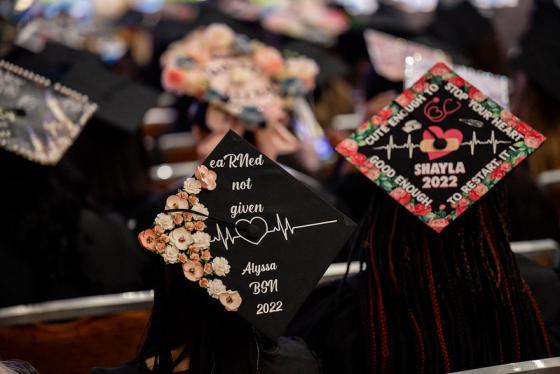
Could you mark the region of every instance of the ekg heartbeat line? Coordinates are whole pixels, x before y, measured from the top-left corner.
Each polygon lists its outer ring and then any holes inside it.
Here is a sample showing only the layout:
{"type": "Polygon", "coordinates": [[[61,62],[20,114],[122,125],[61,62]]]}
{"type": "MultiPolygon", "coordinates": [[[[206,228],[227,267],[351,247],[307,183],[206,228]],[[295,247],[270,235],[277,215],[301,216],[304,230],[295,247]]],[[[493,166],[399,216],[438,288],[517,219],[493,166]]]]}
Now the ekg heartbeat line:
{"type": "MultiPolygon", "coordinates": [[[[411,139],[411,135],[408,135],[406,143],[402,144],[395,144],[392,134],[389,138],[389,141],[387,145],[380,146],[373,148],[376,150],[386,150],[387,154],[387,159],[390,160],[392,155],[392,150],[403,149],[408,149],[409,159],[412,159],[414,153],[414,149],[420,148],[420,144],[414,144],[411,139]]],[[[496,154],[497,150],[497,146],[500,144],[509,144],[513,142],[507,141],[497,140],[495,136],[495,132],[493,130],[489,139],[485,140],[478,140],[475,132],[473,131],[472,135],[471,140],[467,141],[461,143],[460,146],[469,146],[471,150],[471,155],[474,155],[474,152],[477,145],[492,145],[493,153],[496,154]]]]}
{"type": "Polygon", "coordinates": [[[411,139],[411,135],[407,135],[407,141],[405,144],[399,145],[394,143],[394,140],[392,135],[390,135],[388,144],[383,146],[376,147],[373,149],[378,150],[379,150],[383,149],[387,151],[387,159],[390,160],[392,155],[392,150],[395,149],[408,149],[409,154],[409,158],[412,158],[413,154],[415,148],[420,148],[420,144],[414,144],[411,139]]]}
{"type": "Polygon", "coordinates": [[[509,144],[513,142],[509,141],[505,141],[497,140],[495,137],[495,133],[492,129],[491,136],[488,140],[483,141],[479,141],[476,136],[476,132],[472,132],[472,137],[470,141],[463,142],[462,141],[461,146],[469,145],[471,149],[471,155],[474,155],[474,152],[476,145],[489,145],[491,144],[493,148],[493,153],[496,154],[498,144],[509,144]]]}
{"type": "Polygon", "coordinates": [[[338,222],[338,220],[332,220],[294,226],[292,225],[287,217],[283,219],[276,213],[276,223],[274,227],[269,228],[267,221],[263,217],[256,216],[250,219],[240,219],[236,221],[236,225],[240,222],[245,222],[252,223],[255,221],[259,222],[263,225],[265,229],[259,238],[254,239],[243,236],[236,228],[231,230],[227,227],[223,229],[216,223],[216,236],[211,238],[210,243],[217,242],[222,242],[226,250],[229,249],[229,246],[234,244],[238,238],[257,246],[267,235],[280,232],[287,242],[289,235],[294,235],[295,230],[311,227],[332,224],[338,222]]]}

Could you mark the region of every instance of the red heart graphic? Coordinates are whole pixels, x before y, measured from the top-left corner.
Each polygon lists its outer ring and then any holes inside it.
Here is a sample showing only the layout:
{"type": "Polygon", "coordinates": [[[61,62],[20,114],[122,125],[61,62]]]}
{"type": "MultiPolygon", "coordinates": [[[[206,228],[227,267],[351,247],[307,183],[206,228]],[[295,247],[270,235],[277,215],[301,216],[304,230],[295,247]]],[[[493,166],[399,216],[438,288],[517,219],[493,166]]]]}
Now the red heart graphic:
{"type": "MultiPolygon", "coordinates": [[[[459,144],[463,141],[463,136],[461,132],[457,129],[449,129],[444,132],[439,126],[430,126],[431,134],[429,130],[424,130],[423,135],[423,140],[431,140],[436,138],[432,134],[433,132],[438,138],[451,139],[456,139],[459,144]]],[[[429,160],[437,159],[445,156],[453,152],[455,150],[444,150],[440,151],[434,151],[428,153],[429,160]]]]}

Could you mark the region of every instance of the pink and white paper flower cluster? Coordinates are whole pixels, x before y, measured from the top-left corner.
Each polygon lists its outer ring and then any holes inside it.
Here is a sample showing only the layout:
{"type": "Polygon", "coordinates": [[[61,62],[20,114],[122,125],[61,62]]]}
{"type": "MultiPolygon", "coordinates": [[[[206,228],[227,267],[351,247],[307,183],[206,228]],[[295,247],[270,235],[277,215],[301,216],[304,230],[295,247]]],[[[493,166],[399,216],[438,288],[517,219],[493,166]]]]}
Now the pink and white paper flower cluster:
{"type": "Polygon", "coordinates": [[[167,264],[181,263],[185,277],[192,282],[198,282],[201,288],[205,288],[210,296],[219,300],[227,311],[237,311],[243,300],[237,291],[228,290],[223,282],[219,277],[226,277],[230,271],[230,266],[226,257],[213,257],[210,250],[211,236],[205,232],[209,211],[199,200],[197,195],[204,189],[211,191],[216,188],[217,174],[203,165],[197,167],[194,177],[187,179],[177,194],[169,196],[166,201],[165,211],[156,216],[153,228],[142,231],[139,235],[139,241],[144,248],[161,256],[167,264]]]}

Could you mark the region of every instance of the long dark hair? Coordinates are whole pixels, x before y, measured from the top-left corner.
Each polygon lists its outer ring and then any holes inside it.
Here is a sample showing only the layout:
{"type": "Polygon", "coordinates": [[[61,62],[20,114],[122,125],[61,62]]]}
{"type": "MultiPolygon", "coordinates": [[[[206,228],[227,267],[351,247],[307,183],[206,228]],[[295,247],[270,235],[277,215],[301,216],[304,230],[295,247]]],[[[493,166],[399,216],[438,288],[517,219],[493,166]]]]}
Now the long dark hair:
{"type": "Polygon", "coordinates": [[[358,235],[358,247],[362,249],[363,261],[367,263],[367,324],[371,372],[412,373],[440,373],[475,368],[550,356],[550,348],[540,313],[526,283],[521,277],[509,245],[509,238],[505,216],[504,191],[497,187],[460,217],[440,234],[434,232],[377,188],[358,235]]]}
{"type": "Polygon", "coordinates": [[[189,374],[257,373],[258,358],[260,342],[250,325],[235,313],[227,312],[217,300],[211,298],[205,290],[185,278],[180,265],[162,265],[159,270],[159,283],[155,288],[155,297],[150,324],[145,341],[137,360],[142,361],[150,357],[155,357],[154,372],[159,374],[171,372],[187,356],[190,360],[189,374]],[[171,355],[171,350],[184,347],[174,360],[171,355]]]}

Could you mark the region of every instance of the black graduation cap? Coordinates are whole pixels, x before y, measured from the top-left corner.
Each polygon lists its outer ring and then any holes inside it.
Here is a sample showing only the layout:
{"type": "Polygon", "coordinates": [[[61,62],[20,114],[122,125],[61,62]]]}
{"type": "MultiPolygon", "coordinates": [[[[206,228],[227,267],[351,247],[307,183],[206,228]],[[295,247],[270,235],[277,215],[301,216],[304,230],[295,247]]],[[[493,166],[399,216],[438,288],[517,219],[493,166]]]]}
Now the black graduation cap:
{"type": "Polygon", "coordinates": [[[338,78],[342,78],[350,73],[350,68],[347,63],[334,54],[329,52],[328,50],[318,45],[303,41],[293,41],[285,44],[282,48],[284,52],[295,52],[297,53],[315,60],[319,67],[319,72],[317,76],[317,85],[321,87],[338,78]]]}
{"type": "Polygon", "coordinates": [[[95,118],[128,133],[135,133],[141,125],[144,114],[150,108],[154,106],[160,93],[146,86],[116,74],[104,68],[98,61],[86,60],[72,66],[68,73],[62,78],[62,83],[87,95],[98,104],[99,108],[95,118]]]}
{"type": "Polygon", "coordinates": [[[6,59],[11,62],[26,69],[34,72],[54,81],[60,81],[68,72],[74,64],[83,64],[89,61],[95,61],[99,58],[91,53],[74,49],[55,42],[46,42],[42,50],[35,52],[23,47],[15,46],[6,59]]]}
{"type": "Polygon", "coordinates": [[[550,95],[560,102],[560,93],[558,89],[560,82],[560,41],[557,36],[560,32],[560,8],[555,5],[553,1],[537,1],[535,10],[532,19],[531,27],[521,42],[521,53],[514,62],[514,65],[524,70],[533,82],[537,84],[550,95]]]}
{"type": "Polygon", "coordinates": [[[183,190],[167,199],[166,212],[157,216],[155,227],[140,234],[140,241],[147,248],[161,254],[168,263],[182,262],[186,278],[197,282],[224,305],[227,310],[236,311],[267,336],[273,339],[280,336],[308,294],[315,286],[331,262],[347,240],[356,225],[351,220],[322,200],[273,161],[269,159],[235,133],[229,131],[195,174],[195,178],[186,179],[183,190]],[[212,257],[205,253],[208,246],[212,257]],[[202,226],[195,220],[205,220],[202,226]],[[196,232],[197,224],[202,231],[196,232]]]}
{"type": "Polygon", "coordinates": [[[56,164],[67,150],[74,142],[80,133],[83,127],[96,109],[96,105],[89,101],[88,97],[34,73],[1,59],[0,64],[0,147],[36,162],[49,165],[56,164]]]}
{"type": "Polygon", "coordinates": [[[337,151],[392,197],[437,232],[441,231],[482,196],[525,158],[543,144],[544,136],[501,107],[471,84],[459,76],[443,63],[438,63],[408,89],[337,146],[337,151]]]}
{"type": "Polygon", "coordinates": [[[431,36],[450,46],[457,48],[460,52],[479,44],[481,40],[494,34],[494,29],[491,20],[483,16],[477,8],[472,5],[470,1],[461,0],[459,3],[455,3],[451,5],[447,5],[440,2],[436,10],[434,20],[427,28],[427,35],[431,36]]]}

